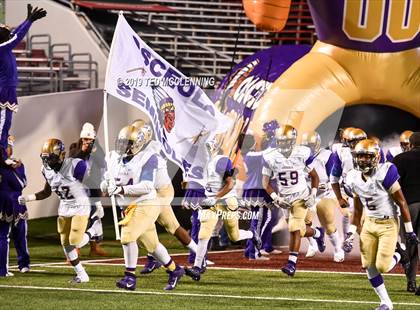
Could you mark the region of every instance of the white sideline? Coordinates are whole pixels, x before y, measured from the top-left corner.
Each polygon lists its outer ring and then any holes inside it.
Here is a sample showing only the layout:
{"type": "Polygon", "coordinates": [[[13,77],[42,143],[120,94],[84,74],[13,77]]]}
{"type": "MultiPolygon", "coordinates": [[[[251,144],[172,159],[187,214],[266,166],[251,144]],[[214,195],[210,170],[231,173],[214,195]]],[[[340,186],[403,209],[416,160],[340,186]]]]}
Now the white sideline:
{"type": "MultiPolygon", "coordinates": [[[[318,299],[298,298],[292,297],[294,298],[267,296],[268,297],[260,296],[248,296],[234,295],[212,294],[186,293],[151,291],[132,291],[116,290],[94,289],[73,288],[57,287],[24,286],[10,285],[0,285],[0,288],[30,289],[37,290],[73,291],[99,293],[133,294],[146,295],[167,295],[189,297],[200,297],[217,298],[240,299],[256,300],[287,301],[315,302],[326,303],[338,303],[361,304],[378,304],[378,301],[368,301],[346,300],[318,299]]],[[[393,302],[394,305],[415,306],[420,306],[420,303],[393,302]]]]}

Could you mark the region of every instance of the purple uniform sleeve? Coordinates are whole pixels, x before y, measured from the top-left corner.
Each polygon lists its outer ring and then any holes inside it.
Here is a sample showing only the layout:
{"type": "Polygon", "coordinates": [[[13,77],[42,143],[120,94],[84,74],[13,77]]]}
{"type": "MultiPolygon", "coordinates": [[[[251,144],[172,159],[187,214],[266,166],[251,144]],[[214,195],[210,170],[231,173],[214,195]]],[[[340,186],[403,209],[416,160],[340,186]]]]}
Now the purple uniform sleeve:
{"type": "Polygon", "coordinates": [[[333,163],[332,166],[331,175],[335,177],[340,178],[342,175],[342,163],[336,151],[331,155],[332,157],[332,159],[331,159],[333,163]]]}
{"type": "Polygon", "coordinates": [[[73,175],[78,181],[82,182],[86,172],[87,168],[85,161],[81,160],[77,163],[77,164],[74,170],[73,175]]]}
{"type": "Polygon", "coordinates": [[[393,156],[389,150],[388,150],[386,154],[386,159],[388,162],[392,162],[394,157],[393,156]]]}
{"type": "Polygon", "coordinates": [[[385,155],[382,148],[380,150],[380,161],[378,162],[382,163],[385,163],[385,155]]]}
{"type": "Polygon", "coordinates": [[[11,34],[12,34],[11,38],[7,41],[0,44],[0,52],[7,50],[11,50],[18,45],[20,41],[24,38],[32,24],[29,20],[26,20],[16,28],[11,34]]]}
{"type": "Polygon", "coordinates": [[[334,160],[333,153],[331,153],[327,162],[325,165],[327,176],[329,177],[332,171],[334,163],[334,160]]]}
{"type": "Polygon", "coordinates": [[[316,155],[310,155],[308,159],[305,161],[305,165],[307,166],[311,165],[316,157],[316,155]]]}
{"type": "Polygon", "coordinates": [[[221,175],[222,175],[226,172],[232,171],[233,165],[230,159],[226,157],[223,157],[219,159],[216,164],[216,172],[221,175]]]}
{"type": "Polygon", "coordinates": [[[394,183],[399,180],[400,176],[399,176],[397,168],[395,165],[391,164],[384,179],[382,183],[385,189],[388,190],[389,190],[394,183]]]}
{"type": "Polygon", "coordinates": [[[154,155],[150,157],[143,167],[140,177],[140,181],[154,181],[154,170],[157,169],[158,165],[158,160],[156,155],[154,155]]]}

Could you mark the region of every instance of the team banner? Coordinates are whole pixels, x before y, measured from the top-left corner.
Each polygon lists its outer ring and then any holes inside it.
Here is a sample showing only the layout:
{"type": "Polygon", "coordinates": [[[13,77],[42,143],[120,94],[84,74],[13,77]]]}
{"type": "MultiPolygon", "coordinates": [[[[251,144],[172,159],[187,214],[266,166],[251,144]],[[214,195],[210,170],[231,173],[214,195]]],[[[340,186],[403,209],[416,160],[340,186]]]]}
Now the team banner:
{"type": "Polygon", "coordinates": [[[207,153],[205,147],[205,141],[217,134],[227,131],[231,125],[231,120],[219,112],[212,101],[194,81],[186,77],[145,43],[130,26],[122,14],[120,13],[114,35],[108,62],[105,84],[105,91],[125,102],[136,107],[148,115],[154,127],[156,139],[161,143],[164,155],[183,169],[184,175],[187,179],[199,182],[203,180],[203,173],[207,158],[207,153]]]}

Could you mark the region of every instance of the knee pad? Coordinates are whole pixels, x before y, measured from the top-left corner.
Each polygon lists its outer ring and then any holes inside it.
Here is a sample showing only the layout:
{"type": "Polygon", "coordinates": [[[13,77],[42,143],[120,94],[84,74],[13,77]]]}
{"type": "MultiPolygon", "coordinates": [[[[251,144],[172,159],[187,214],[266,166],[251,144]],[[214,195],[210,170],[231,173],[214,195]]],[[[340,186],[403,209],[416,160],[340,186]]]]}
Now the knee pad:
{"type": "Polygon", "coordinates": [[[70,245],[76,246],[80,244],[82,242],[84,233],[83,231],[78,230],[74,229],[76,230],[72,230],[69,237],[69,241],[70,245]]]}

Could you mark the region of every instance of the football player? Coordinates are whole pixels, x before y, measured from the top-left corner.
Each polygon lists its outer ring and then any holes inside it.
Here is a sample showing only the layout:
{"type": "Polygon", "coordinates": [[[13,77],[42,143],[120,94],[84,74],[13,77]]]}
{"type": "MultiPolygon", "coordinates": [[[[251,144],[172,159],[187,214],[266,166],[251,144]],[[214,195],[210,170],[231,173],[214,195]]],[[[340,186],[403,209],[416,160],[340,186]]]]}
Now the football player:
{"type": "Polygon", "coordinates": [[[18,200],[20,204],[24,205],[28,202],[45,199],[49,197],[53,191],[59,196],[60,200],[57,223],[58,231],[65,254],[68,260],[74,268],[76,275],[70,283],[77,284],[75,283],[89,282],[89,277],[81,263],[76,249],[79,249],[88,243],[91,237],[97,233],[92,229],[86,231],[90,210],[90,204],[87,189],[82,183],[87,168],[84,160],[72,158],[65,158],[65,147],[61,140],[52,138],[47,140],[43,145],[40,154],[43,164],[41,171],[46,181],[44,189],[34,194],[26,196],[19,196],[18,200]]]}
{"type": "Polygon", "coordinates": [[[352,195],[347,190],[345,182],[348,171],[354,168],[352,153],[352,151],[357,143],[362,140],[367,138],[366,133],[361,129],[353,127],[343,132],[343,145],[337,148],[335,152],[333,152],[333,167],[330,176],[330,180],[332,188],[340,206],[340,210],[343,216],[342,222],[343,233],[344,237],[348,231],[351,213],[351,205],[349,204],[348,197],[352,195]]]}
{"type": "Polygon", "coordinates": [[[119,223],[122,227],[121,232],[121,242],[124,254],[125,266],[125,276],[116,283],[117,287],[128,290],[135,290],[137,283],[136,272],[138,253],[137,239],[142,246],[167,269],[169,280],[165,290],[173,290],[184,273],[184,269],[178,266],[169,255],[167,250],[159,241],[155,225],[161,211],[161,205],[156,191],[157,173],[159,162],[156,150],[150,142],[152,134],[149,128],[140,130],[132,125],[121,128],[116,141],[115,151],[111,151],[107,159],[107,171],[104,179],[101,183],[101,190],[109,196],[116,196],[117,203],[123,210],[125,218],[119,223]]]}
{"type": "Polygon", "coordinates": [[[289,276],[294,276],[296,269],[296,265],[301,241],[301,237],[314,237],[317,241],[319,252],[325,251],[324,234],[324,228],[318,228],[313,229],[305,224],[305,219],[307,215],[307,208],[314,205],[318,189],[319,179],[311,161],[311,153],[310,149],[304,146],[296,146],[297,130],[293,127],[289,125],[282,125],[276,131],[275,135],[277,143],[277,147],[264,153],[263,157],[265,164],[262,171],[263,177],[263,186],[272,199],[275,206],[283,208],[288,210],[288,227],[290,235],[289,250],[289,256],[287,264],[281,270],[289,276]],[[311,179],[311,190],[308,189],[305,176],[308,172],[311,179]],[[277,190],[276,192],[270,184],[270,178],[275,178],[277,185],[277,190]]]}
{"type": "Polygon", "coordinates": [[[392,147],[387,151],[386,156],[386,160],[390,162],[392,162],[394,157],[400,154],[409,150],[410,150],[410,144],[409,139],[413,133],[413,132],[409,130],[405,130],[400,136],[400,146],[392,147]]]}
{"type": "MultiPolygon", "coordinates": [[[[157,221],[167,232],[174,236],[185,246],[195,253],[197,249],[197,244],[191,238],[188,233],[179,223],[173,211],[171,204],[174,197],[174,189],[170,178],[168,174],[167,165],[167,159],[161,155],[161,144],[154,140],[152,140],[153,131],[151,126],[142,120],[136,120],[131,124],[147,135],[146,139],[149,141],[148,146],[150,149],[154,149],[158,162],[157,171],[156,169],[155,187],[157,191],[157,196],[161,209],[157,221]]],[[[140,272],[142,274],[147,274],[162,266],[150,253],[147,256],[147,262],[144,267],[140,272]]]]}
{"type": "Polygon", "coordinates": [[[80,137],[78,141],[70,145],[69,152],[69,157],[79,158],[85,161],[87,167],[87,171],[85,176],[83,182],[89,189],[89,194],[91,201],[91,209],[88,226],[88,230],[95,224],[95,229],[98,233],[98,236],[93,236],[93,238],[90,242],[90,256],[106,256],[106,252],[101,248],[100,243],[103,239],[102,219],[104,215],[104,210],[101,201],[102,192],[99,190],[101,179],[105,169],[105,155],[102,149],[96,139],[96,133],[93,125],[85,122],[80,133],[80,137]]]}
{"type": "MultiPolygon", "coordinates": [[[[315,208],[319,221],[324,228],[334,248],[334,262],[344,262],[344,253],[341,247],[342,240],[337,230],[335,223],[335,218],[334,213],[337,202],[331,191],[329,179],[333,164],[333,158],[332,153],[329,149],[321,148],[321,136],[316,131],[303,133],[301,144],[310,148],[314,167],[319,177],[320,181],[318,189],[315,208]]],[[[317,245],[315,241],[312,237],[309,237],[311,241],[306,257],[313,257],[317,251],[317,245]]],[[[310,208],[307,212],[311,212],[310,208]]]]}
{"type": "Polygon", "coordinates": [[[353,194],[354,206],[354,212],[350,228],[343,245],[343,249],[347,252],[351,252],[357,228],[361,223],[362,212],[365,211],[365,217],[360,235],[360,248],[362,265],[366,270],[369,281],[382,302],[377,309],[386,310],[392,309],[393,306],[388,294],[381,274],[390,271],[401,258],[400,253],[393,253],[397,245],[398,233],[398,217],[401,212],[406,231],[405,235],[407,242],[414,243],[418,242],[412,226],[409,210],[398,181],[399,177],[397,169],[392,163],[379,164],[380,149],[377,143],[369,139],[358,142],[354,149],[355,169],[350,170],[346,177],[346,184],[353,194]]]}
{"type": "Polygon", "coordinates": [[[193,280],[198,281],[200,280],[203,264],[207,250],[208,243],[215,227],[220,217],[223,221],[230,240],[234,242],[247,239],[253,239],[254,243],[258,250],[261,248],[261,240],[255,231],[245,230],[239,229],[238,203],[234,187],[235,182],[234,177],[234,169],[231,160],[227,157],[223,155],[218,155],[220,148],[220,144],[215,138],[206,142],[206,146],[210,157],[206,167],[207,184],[205,189],[205,193],[207,198],[202,201],[202,210],[199,211],[200,229],[198,239],[198,248],[193,268],[185,268],[186,272],[193,280]]]}

